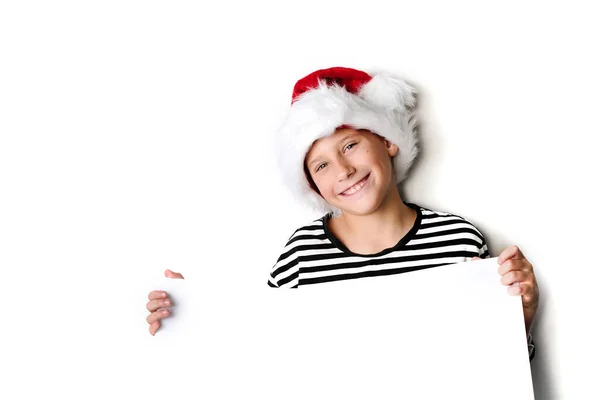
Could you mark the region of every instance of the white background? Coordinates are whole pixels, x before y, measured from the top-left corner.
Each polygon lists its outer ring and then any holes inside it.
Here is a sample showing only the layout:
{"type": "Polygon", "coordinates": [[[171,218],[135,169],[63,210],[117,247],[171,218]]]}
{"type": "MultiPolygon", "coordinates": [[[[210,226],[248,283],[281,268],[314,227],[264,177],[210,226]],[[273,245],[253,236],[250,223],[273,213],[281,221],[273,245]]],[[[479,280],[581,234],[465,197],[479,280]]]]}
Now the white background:
{"type": "MultiPolygon", "coordinates": [[[[599,331],[596,325],[598,262],[594,257],[597,247],[598,95],[600,89],[597,12],[586,2],[393,2],[237,2],[203,5],[199,2],[118,1],[90,2],[3,2],[0,10],[0,285],[3,302],[0,334],[2,391],[12,391],[11,399],[38,393],[57,393],[68,399],[84,395],[93,384],[127,382],[115,367],[128,356],[124,337],[133,337],[147,327],[132,318],[131,307],[145,308],[146,284],[170,268],[216,287],[238,288],[266,284],[266,275],[292,231],[317,215],[299,207],[276,179],[270,136],[287,110],[294,81],[316,69],[342,65],[368,71],[386,70],[404,77],[419,89],[421,155],[401,191],[405,200],[467,217],[484,232],[494,257],[511,244],[518,244],[535,267],[543,301],[533,330],[538,352],[532,365],[536,399],[594,398],[599,331]]],[[[144,378],[159,391],[174,383],[163,376],[172,366],[157,365],[155,375],[144,378]]],[[[139,362],[152,363],[151,355],[139,362]]]]}

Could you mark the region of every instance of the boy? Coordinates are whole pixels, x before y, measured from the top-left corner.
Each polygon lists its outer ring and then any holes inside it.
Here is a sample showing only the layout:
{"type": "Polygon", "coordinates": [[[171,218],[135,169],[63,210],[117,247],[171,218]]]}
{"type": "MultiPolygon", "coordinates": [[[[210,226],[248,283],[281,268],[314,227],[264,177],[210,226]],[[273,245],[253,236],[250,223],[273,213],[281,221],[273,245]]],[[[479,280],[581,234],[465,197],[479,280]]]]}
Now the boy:
{"type": "MultiPolygon", "coordinates": [[[[397,186],[405,177],[417,153],[416,122],[411,110],[415,104],[414,89],[405,82],[386,74],[371,75],[354,69],[335,67],[316,71],[299,80],[293,90],[291,110],[278,132],[279,147],[278,160],[285,182],[298,199],[304,200],[324,216],[296,230],[291,236],[271,272],[268,282],[271,287],[292,288],[340,280],[395,274],[451,264],[490,256],[484,237],[474,225],[458,215],[430,210],[401,200],[397,186]]],[[[531,360],[534,355],[534,347],[530,332],[537,308],[539,295],[533,269],[518,247],[512,246],[501,253],[498,259],[501,283],[507,286],[510,295],[521,295],[531,360]]],[[[148,305],[150,330],[154,335],[163,316],[159,307],[168,306],[166,293],[155,291],[150,293],[148,305]]]]}

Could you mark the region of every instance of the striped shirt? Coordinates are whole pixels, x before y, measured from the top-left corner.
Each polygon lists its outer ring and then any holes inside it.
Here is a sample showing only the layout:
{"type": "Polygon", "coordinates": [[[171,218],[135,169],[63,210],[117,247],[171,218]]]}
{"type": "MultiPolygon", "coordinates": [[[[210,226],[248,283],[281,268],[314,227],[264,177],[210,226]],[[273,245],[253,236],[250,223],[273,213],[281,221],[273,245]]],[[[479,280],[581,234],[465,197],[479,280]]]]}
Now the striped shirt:
{"type": "MultiPolygon", "coordinates": [[[[397,274],[468,261],[474,257],[486,258],[490,256],[484,236],[471,222],[455,214],[431,210],[411,203],[404,203],[418,212],[413,228],[393,247],[372,255],[356,254],[345,247],[341,241],[334,236],[328,227],[329,214],[298,229],[292,235],[271,271],[268,282],[269,287],[296,288],[307,285],[350,279],[397,274]]],[[[535,357],[535,345],[530,333],[527,338],[530,362],[535,357]]]]}
{"type": "Polygon", "coordinates": [[[268,282],[270,287],[293,288],[308,285],[350,279],[397,274],[467,261],[476,256],[484,259],[490,255],[483,235],[473,224],[458,215],[431,210],[411,203],[405,203],[417,211],[417,216],[413,227],[394,247],[386,249],[376,254],[365,255],[352,253],[330,232],[327,221],[332,217],[328,214],[296,230],[289,239],[282,253],[273,267],[268,282]]]}

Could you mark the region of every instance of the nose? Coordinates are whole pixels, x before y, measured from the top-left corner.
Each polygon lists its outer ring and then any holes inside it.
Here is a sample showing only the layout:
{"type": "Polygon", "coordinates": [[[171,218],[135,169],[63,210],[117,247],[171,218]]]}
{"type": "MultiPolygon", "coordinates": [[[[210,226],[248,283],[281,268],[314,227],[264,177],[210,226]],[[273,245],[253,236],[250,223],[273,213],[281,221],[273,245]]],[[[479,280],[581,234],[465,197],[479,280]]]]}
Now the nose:
{"type": "Polygon", "coordinates": [[[337,162],[337,171],[338,181],[342,181],[347,179],[352,176],[355,172],[356,171],[352,166],[352,165],[348,163],[343,159],[342,159],[337,162]]]}

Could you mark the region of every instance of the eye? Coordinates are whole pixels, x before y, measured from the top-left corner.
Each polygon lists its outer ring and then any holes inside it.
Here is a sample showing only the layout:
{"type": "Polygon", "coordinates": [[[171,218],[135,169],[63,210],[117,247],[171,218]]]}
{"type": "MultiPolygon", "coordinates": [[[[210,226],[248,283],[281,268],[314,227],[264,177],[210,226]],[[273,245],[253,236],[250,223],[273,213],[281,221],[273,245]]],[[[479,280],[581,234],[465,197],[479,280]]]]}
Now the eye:
{"type": "Polygon", "coordinates": [[[321,163],[320,166],[319,164],[315,170],[315,172],[319,172],[318,171],[326,166],[326,163],[321,163]]]}
{"type": "Polygon", "coordinates": [[[345,152],[349,150],[357,144],[358,143],[352,142],[354,143],[349,143],[349,144],[345,146],[344,151],[345,152]]]}

